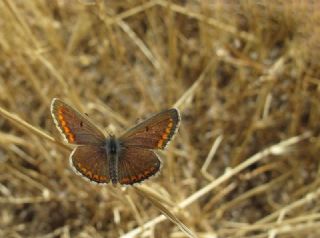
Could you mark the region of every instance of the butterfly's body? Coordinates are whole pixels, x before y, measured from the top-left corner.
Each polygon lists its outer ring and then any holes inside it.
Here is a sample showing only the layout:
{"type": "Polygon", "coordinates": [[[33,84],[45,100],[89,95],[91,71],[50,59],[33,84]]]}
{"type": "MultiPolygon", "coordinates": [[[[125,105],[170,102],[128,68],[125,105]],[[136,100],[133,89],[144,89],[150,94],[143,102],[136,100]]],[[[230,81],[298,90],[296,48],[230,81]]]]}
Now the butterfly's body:
{"type": "Polygon", "coordinates": [[[144,180],[156,174],[160,170],[161,164],[161,159],[151,150],[156,149],[164,149],[171,140],[178,128],[180,120],[180,116],[177,109],[171,109],[161,112],[131,128],[118,138],[113,136],[107,138],[96,126],[80,113],[67,104],[58,99],[54,99],[51,106],[51,110],[55,124],[68,143],[78,145],[72,152],[70,156],[70,163],[73,169],[91,182],[102,183],[107,183],[111,180],[114,185],[118,183],[123,184],[133,184],[144,180]]]}
{"type": "Polygon", "coordinates": [[[110,136],[106,141],[105,145],[104,146],[107,156],[108,159],[109,157],[109,172],[111,181],[114,185],[117,184],[118,180],[118,165],[119,155],[121,150],[121,146],[118,139],[117,140],[114,136],[110,136]]]}

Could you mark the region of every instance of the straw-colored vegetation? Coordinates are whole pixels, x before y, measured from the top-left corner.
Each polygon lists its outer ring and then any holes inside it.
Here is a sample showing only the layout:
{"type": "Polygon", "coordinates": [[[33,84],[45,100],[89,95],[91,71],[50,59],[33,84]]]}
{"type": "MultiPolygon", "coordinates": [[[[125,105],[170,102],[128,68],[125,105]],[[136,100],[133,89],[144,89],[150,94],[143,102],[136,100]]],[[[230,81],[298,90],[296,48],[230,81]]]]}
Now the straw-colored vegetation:
{"type": "Polygon", "coordinates": [[[198,237],[249,238],[320,237],[320,145],[318,137],[320,129],[320,5],[315,1],[173,1],[160,0],[138,1],[50,0],[21,1],[1,0],[0,5],[0,237],[198,237]],[[97,186],[82,179],[70,169],[68,159],[72,146],[64,144],[61,136],[55,127],[50,114],[50,104],[53,97],[59,97],[84,112],[101,127],[118,135],[133,124],[151,114],[173,106],[181,110],[182,122],[178,133],[166,151],[158,153],[164,162],[160,175],[134,187],[97,186]]]}

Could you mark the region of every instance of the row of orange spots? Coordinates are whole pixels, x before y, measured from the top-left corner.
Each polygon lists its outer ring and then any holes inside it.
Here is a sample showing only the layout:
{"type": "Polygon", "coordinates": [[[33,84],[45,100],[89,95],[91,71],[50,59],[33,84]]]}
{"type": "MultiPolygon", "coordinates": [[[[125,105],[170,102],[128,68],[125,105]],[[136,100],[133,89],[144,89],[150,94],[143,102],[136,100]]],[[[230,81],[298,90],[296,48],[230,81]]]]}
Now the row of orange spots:
{"type": "Polygon", "coordinates": [[[82,163],[77,163],[77,165],[82,174],[89,178],[90,179],[92,179],[97,182],[105,182],[107,181],[107,177],[102,175],[93,174],[90,170],[88,170],[84,167],[80,164],[82,163]]]}
{"type": "Polygon", "coordinates": [[[120,182],[122,184],[133,184],[133,183],[141,181],[145,179],[151,175],[156,171],[156,167],[152,167],[149,169],[144,171],[136,176],[133,175],[133,176],[122,178],[120,182]]]}
{"type": "Polygon", "coordinates": [[[162,137],[159,141],[157,145],[158,148],[162,148],[164,143],[164,141],[168,139],[168,135],[169,135],[173,126],[173,121],[170,117],[168,125],[165,131],[162,135],[162,137]]]}
{"type": "Polygon", "coordinates": [[[63,112],[63,108],[59,108],[58,113],[58,118],[62,128],[69,142],[72,143],[75,141],[75,135],[72,133],[71,132],[70,128],[68,127],[65,118],[64,120],[63,112]]]}

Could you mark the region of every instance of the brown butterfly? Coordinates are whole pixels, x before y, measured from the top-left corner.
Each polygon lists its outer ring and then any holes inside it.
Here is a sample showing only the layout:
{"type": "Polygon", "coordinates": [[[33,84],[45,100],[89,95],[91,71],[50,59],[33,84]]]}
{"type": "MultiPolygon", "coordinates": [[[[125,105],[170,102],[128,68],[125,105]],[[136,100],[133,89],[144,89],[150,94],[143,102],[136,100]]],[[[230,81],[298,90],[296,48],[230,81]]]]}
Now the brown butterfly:
{"type": "Polygon", "coordinates": [[[163,150],[171,140],[179,127],[180,118],[179,111],[173,108],[166,110],[155,115],[131,128],[118,138],[112,136],[106,137],[100,129],[99,129],[83,115],[72,107],[56,97],[52,102],[51,107],[52,116],[57,127],[68,143],[78,145],[72,152],[70,156],[70,162],[71,166],[74,170],[85,178],[92,182],[101,183],[109,183],[110,179],[115,186],[117,183],[131,185],[142,181],[154,175],[160,170],[161,164],[161,159],[151,150],[156,149],[163,150]]]}

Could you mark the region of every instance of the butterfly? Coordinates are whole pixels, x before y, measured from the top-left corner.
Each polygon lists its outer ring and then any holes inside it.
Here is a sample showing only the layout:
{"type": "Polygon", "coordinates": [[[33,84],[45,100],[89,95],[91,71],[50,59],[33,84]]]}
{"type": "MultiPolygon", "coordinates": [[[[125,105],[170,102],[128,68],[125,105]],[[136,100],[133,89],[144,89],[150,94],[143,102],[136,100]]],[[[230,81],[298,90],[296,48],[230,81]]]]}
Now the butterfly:
{"type": "Polygon", "coordinates": [[[107,136],[86,117],[71,106],[57,98],[53,98],[51,105],[51,113],[56,126],[63,136],[66,142],[77,145],[71,153],[69,158],[71,166],[74,171],[89,181],[101,184],[105,184],[111,181],[113,185],[119,184],[124,185],[131,185],[142,181],[160,172],[161,160],[153,150],[164,150],[179,128],[180,116],[178,109],[173,108],[163,111],[143,121],[125,132],[118,138],[112,135],[107,136]]]}

